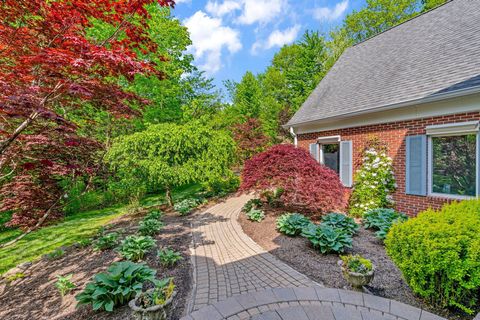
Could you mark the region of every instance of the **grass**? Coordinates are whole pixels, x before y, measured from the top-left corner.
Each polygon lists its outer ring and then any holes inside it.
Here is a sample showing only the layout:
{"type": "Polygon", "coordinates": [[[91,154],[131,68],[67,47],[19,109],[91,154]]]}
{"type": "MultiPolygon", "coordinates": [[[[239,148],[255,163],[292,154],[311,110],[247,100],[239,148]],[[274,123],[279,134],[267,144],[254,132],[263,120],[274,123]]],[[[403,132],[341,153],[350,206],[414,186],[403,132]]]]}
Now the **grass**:
{"type": "MultiPolygon", "coordinates": [[[[90,237],[96,233],[100,227],[108,224],[113,220],[127,213],[128,211],[128,205],[118,206],[84,212],[70,215],[60,222],[56,224],[42,228],[29,234],[14,244],[5,248],[0,249],[0,274],[1,274],[21,263],[29,261],[34,261],[38,259],[43,255],[49,253],[62,246],[67,246],[79,241],[90,237]]],[[[201,191],[200,185],[190,185],[178,189],[173,192],[174,200],[178,201],[189,197],[201,191]]],[[[165,199],[164,194],[148,196],[140,202],[142,207],[150,207],[164,203],[165,199]]],[[[13,239],[21,234],[21,230],[15,229],[13,230],[7,230],[0,233],[0,244],[13,239]]]]}

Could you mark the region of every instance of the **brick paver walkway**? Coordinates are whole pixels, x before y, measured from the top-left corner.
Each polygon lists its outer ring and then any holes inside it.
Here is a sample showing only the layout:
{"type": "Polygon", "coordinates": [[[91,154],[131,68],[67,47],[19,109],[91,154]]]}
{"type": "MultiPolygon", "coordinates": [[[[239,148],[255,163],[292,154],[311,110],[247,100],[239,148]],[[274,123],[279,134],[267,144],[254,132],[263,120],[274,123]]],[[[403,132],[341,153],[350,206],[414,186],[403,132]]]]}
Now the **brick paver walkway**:
{"type": "Polygon", "coordinates": [[[244,233],[237,221],[238,215],[245,202],[251,197],[245,195],[228,199],[224,202],[216,205],[195,217],[193,227],[194,250],[193,255],[195,268],[194,275],[195,281],[192,300],[190,306],[190,310],[197,310],[202,307],[226,299],[231,296],[260,290],[268,288],[287,287],[304,287],[318,284],[280,261],[257,244],[244,233]]]}
{"type": "Polygon", "coordinates": [[[428,312],[396,301],[362,293],[336,289],[330,289],[322,287],[311,287],[307,288],[283,288],[269,289],[254,293],[235,296],[224,301],[215,303],[190,314],[181,320],[240,320],[244,319],[257,320],[389,320],[447,320],[428,312]]]}
{"type": "Polygon", "coordinates": [[[236,219],[243,205],[251,197],[244,195],[243,196],[231,198],[210,208],[194,217],[192,258],[194,263],[194,286],[189,308],[190,314],[181,320],[238,320],[242,319],[265,320],[377,320],[383,319],[404,320],[446,320],[437,316],[417,308],[384,298],[350,291],[325,288],[277,259],[244,234],[236,219]]]}

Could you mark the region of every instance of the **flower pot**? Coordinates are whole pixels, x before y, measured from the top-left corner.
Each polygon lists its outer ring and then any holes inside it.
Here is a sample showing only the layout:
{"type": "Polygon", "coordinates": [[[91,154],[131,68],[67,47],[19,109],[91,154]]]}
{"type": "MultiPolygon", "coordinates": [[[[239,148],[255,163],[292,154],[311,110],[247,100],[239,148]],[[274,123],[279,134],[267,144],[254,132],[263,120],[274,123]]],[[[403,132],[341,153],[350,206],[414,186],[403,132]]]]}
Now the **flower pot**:
{"type": "Polygon", "coordinates": [[[374,273],[375,269],[374,268],[369,272],[365,274],[361,273],[353,272],[347,269],[344,265],[343,261],[341,259],[338,263],[341,268],[343,276],[347,281],[354,289],[355,290],[359,291],[363,291],[363,286],[367,285],[372,281],[374,277],[374,273]]]}
{"type": "Polygon", "coordinates": [[[160,305],[155,305],[148,308],[144,308],[137,306],[136,301],[137,303],[137,297],[129,302],[129,306],[132,312],[133,319],[138,320],[166,320],[169,313],[172,308],[172,302],[177,293],[178,292],[174,291],[171,296],[164,304],[160,305]]]}

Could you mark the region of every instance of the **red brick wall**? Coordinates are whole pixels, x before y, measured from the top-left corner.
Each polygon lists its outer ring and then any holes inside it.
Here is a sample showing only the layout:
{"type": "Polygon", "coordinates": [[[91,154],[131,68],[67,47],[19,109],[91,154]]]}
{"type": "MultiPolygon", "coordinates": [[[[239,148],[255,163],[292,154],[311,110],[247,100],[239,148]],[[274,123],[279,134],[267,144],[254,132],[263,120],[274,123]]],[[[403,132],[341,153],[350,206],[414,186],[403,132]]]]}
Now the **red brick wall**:
{"type": "Polygon", "coordinates": [[[397,210],[404,212],[410,215],[415,215],[419,212],[428,208],[439,208],[449,199],[427,196],[428,197],[409,195],[405,194],[405,137],[411,135],[425,134],[426,126],[431,125],[442,124],[480,120],[480,112],[474,112],[412,120],[365,126],[298,135],[298,145],[308,150],[310,143],[314,143],[317,138],[322,137],[340,135],[342,140],[351,140],[353,144],[353,150],[354,174],[361,164],[361,156],[367,142],[373,135],[386,142],[389,148],[389,155],[393,160],[395,175],[398,186],[397,190],[393,196],[396,203],[397,210]]]}

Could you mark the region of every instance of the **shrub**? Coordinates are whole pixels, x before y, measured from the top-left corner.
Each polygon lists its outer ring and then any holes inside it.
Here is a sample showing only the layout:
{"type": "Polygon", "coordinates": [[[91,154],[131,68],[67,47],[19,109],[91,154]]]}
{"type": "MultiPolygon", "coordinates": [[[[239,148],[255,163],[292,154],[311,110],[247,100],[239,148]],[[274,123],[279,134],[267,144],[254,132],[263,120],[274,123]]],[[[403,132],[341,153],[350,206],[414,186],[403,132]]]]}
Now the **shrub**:
{"type": "Polygon", "coordinates": [[[372,262],[368,259],[364,258],[359,255],[348,255],[346,256],[340,256],[340,257],[343,262],[346,269],[352,272],[360,273],[362,274],[366,274],[373,270],[373,266],[372,262]]]}
{"type": "Polygon", "coordinates": [[[128,261],[113,263],[108,269],[106,273],[100,273],[95,276],[92,282],[88,283],[84,291],[76,296],[79,305],[86,304],[92,304],[94,310],[98,310],[113,311],[114,307],[126,304],[133,299],[136,294],[142,292],[143,283],[147,281],[156,282],[155,277],[156,271],[148,267],[144,264],[138,264],[128,261]]]}
{"type": "Polygon", "coordinates": [[[349,234],[351,235],[355,234],[358,230],[359,228],[358,224],[355,223],[354,219],[343,214],[335,213],[330,213],[322,218],[322,225],[326,225],[334,228],[343,230],[349,234]]]}
{"type": "Polygon", "coordinates": [[[302,232],[302,236],[308,239],[311,243],[314,248],[318,250],[323,254],[330,253],[339,253],[343,252],[347,248],[351,248],[352,244],[352,236],[348,233],[343,230],[334,228],[330,226],[326,225],[311,225],[310,227],[304,228],[302,232]]]}
{"type": "Polygon", "coordinates": [[[289,236],[296,236],[300,234],[304,228],[312,224],[311,220],[303,215],[296,213],[289,213],[283,215],[277,219],[276,224],[277,228],[280,232],[289,236]]]}
{"type": "Polygon", "coordinates": [[[159,210],[153,209],[154,210],[150,210],[150,212],[145,216],[145,220],[149,220],[150,219],[154,220],[158,220],[162,218],[164,213],[163,212],[159,210]]]}
{"type": "Polygon", "coordinates": [[[152,236],[158,233],[164,225],[160,220],[154,219],[149,219],[147,218],[140,222],[139,227],[139,232],[141,235],[145,235],[152,236]]]}
{"type": "Polygon", "coordinates": [[[280,201],[288,208],[296,209],[300,206],[310,211],[323,213],[343,210],[346,204],[344,195],[345,189],[342,185],[337,174],[333,170],[321,165],[309,155],[308,151],[289,145],[277,145],[262,153],[255,156],[250,160],[246,161],[242,175],[241,191],[255,190],[260,191],[280,189],[284,191],[280,196],[280,201]]]}
{"type": "Polygon", "coordinates": [[[94,242],[94,246],[95,250],[105,250],[113,248],[118,244],[119,234],[115,232],[114,232],[103,235],[102,235],[94,242]]]}
{"type": "Polygon", "coordinates": [[[190,213],[202,203],[202,200],[197,198],[189,198],[175,204],[174,206],[174,210],[180,213],[182,216],[190,214],[190,213]]]}
{"type": "Polygon", "coordinates": [[[400,224],[395,224],[391,229],[385,241],[387,252],[392,259],[402,272],[413,291],[431,303],[441,307],[457,307],[469,313],[479,306],[480,300],[480,199],[445,205],[440,211],[428,210],[421,213],[416,217],[400,224]]]}
{"type": "Polygon", "coordinates": [[[256,222],[261,222],[265,217],[264,211],[263,211],[259,209],[253,209],[246,213],[246,214],[249,220],[256,222]]]}
{"type": "Polygon", "coordinates": [[[377,230],[376,235],[378,238],[384,240],[390,229],[393,224],[406,221],[409,218],[405,214],[396,212],[395,210],[386,208],[381,208],[377,209],[371,210],[364,214],[364,218],[363,223],[366,228],[377,230]]]}
{"type": "Polygon", "coordinates": [[[349,213],[356,217],[361,217],[366,212],[371,209],[376,208],[392,207],[394,203],[391,195],[395,190],[397,186],[395,180],[392,163],[392,159],[387,154],[386,147],[376,140],[371,140],[363,156],[363,163],[361,167],[356,173],[354,179],[354,184],[352,194],[350,198],[349,213]]]}
{"type": "Polygon", "coordinates": [[[59,275],[57,277],[57,281],[55,285],[59,292],[62,297],[64,296],[76,287],[76,285],[75,284],[71,282],[72,274],[68,275],[64,277],[59,275]]]}
{"type": "Polygon", "coordinates": [[[148,236],[127,236],[122,242],[118,250],[121,256],[125,259],[135,262],[141,260],[149,250],[155,246],[156,242],[152,237],[148,236]]]}
{"type": "Polygon", "coordinates": [[[247,213],[251,211],[253,209],[258,209],[262,207],[263,205],[262,201],[259,199],[255,199],[257,198],[248,200],[242,208],[242,212],[247,213]]]}
{"type": "Polygon", "coordinates": [[[169,248],[165,248],[167,249],[161,250],[159,251],[157,255],[160,261],[163,266],[170,267],[176,264],[179,260],[183,259],[183,258],[180,252],[175,251],[169,248]]]}

